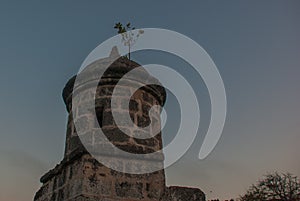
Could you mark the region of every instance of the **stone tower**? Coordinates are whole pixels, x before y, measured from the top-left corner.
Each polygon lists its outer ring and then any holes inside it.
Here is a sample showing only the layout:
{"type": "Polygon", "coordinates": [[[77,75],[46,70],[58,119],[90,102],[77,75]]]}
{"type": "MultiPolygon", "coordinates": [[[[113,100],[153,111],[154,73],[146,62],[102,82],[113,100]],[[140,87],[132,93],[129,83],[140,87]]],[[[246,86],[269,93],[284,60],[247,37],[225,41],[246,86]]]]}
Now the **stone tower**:
{"type": "Polygon", "coordinates": [[[140,200],[149,201],[200,201],[205,200],[205,196],[199,189],[179,187],[166,187],[164,171],[162,168],[152,173],[138,174],[125,173],[111,169],[98,162],[98,156],[122,169],[146,168],[152,165],[163,167],[164,156],[160,151],[162,147],[161,132],[151,137],[152,130],[160,129],[160,111],[154,111],[154,115],[150,121],[149,112],[152,106],[158,105],[163,106],[166,99],[166,93],[164,88],[158,85],[151,85],[143,86],[143,80],[155,79],[141,67],[137,76],[128,78],[121,84],[117,82],[127,73],[141,65],[122,57],[118,58],[117,50],[114,49],[109,57],[95,61],[85,68],[79,75],[83,75],[79,82],[75,82],[76,76],[72,77],[67,83],[63,91],[63,98],[69,115],[68,119],[65,152],[63,160],[53,169],[41,177],[42,186],[35,196],[34,201],[136,201],[140,200]],[[99,128],[115,147],[138,156],[139,154],[156,153],[155,157],[129,159],[124,161],[124,156],[117,154],[99,136],[99,128]],[[149,130],[143,131],[143,135],[150,134],[147,139],[134,138],[142,132],[125,120],[117,126],[112,114],[112,107],[117,111],[117,115],[121,117],[128,113],[133,123],[139,127],[146,127],[150,125],[149,130]],[[96,73],[108,63],[111,63],[99,81],[96,73]],[[113,91],[117,83],[121,90],[116,94],[117,102],[111,103],[113,91]],[[74,98],[79,93],[83,94],[76,103],[76,111],[72,110],[74,98]],[[81,123],[80,128],[74,126],[74,115],[81,123]],[[91,110],[95,111],[97,121],[93,120],[89,114],[91,110]],[[97,89],[95,94],[90,86],[96,82],[97,89]],[[134,87],[139,89],[133,93],[134,87]],[[95,104],[90,104],[91,99],[95,104]]]}

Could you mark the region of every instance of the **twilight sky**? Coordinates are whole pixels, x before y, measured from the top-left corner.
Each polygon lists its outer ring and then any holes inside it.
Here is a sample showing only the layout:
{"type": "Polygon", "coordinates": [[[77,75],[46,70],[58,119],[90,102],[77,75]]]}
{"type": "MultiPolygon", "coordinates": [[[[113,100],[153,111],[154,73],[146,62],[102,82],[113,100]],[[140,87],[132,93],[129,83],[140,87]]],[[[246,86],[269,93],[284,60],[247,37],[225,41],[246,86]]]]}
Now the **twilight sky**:
{"type": "MultiPolygon", "coordinates": [[[[209,54],[216,64],[224,81],[227,95],[228,109],[226,124],[221,139],[211,154],[205,160],[198,160],[197,155],[209,123],[210,115],[210,102],[207,90],[200,76],[197,76],[188,64],[172,55],[148,51],[140,52],[133,55],[133,59],[142,64],[157,63],[170,66],[181,73],[192,85],[200,103],[201,112],[201,121],[198,136],[190,149],[181,160],[166,170],[168,185],[182,185],[199,187],[205,192],[208,198],[235,198],[265,173],[274,171],[287,172],[300,176],[299,146],[300,136],[300,66],[300,1],[190,1],[80,1],[76,0],[60,1],[22,1],[2,0],[0,8],[0,130],[0,201],[31,201],[40,184],[39,177],[59,163],[63,155],[65,138],[66,112],[61,96],[62,89],[69,78],[76,73],[86,56],[103,41],[115,34],[114,23],[131,21],[136,28],[161,28],[170,29],[186,35],[201,45],[209,54]]],[[[172,139],[172,133],[176,133],[177,105],[170,94],[166,105],[167,111],[173,112],[164,132],[166,143],[172,139]]]]}

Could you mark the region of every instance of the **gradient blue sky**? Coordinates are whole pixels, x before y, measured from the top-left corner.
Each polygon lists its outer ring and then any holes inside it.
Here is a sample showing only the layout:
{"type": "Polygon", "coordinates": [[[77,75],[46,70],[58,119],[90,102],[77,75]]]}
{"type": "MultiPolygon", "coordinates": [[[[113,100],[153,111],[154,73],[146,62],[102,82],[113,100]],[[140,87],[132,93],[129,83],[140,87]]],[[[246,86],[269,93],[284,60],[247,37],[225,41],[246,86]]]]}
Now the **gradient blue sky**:
{"type": "MultiPolygon", "coordinates": [[[[216,148],[205,160],[198,160],[197,155],[208,125],[210,104],[207,91],[202,81],[185,62],[171,55],[142,52],[132,56],[141,63],[158,63],[171,66],[183,74],[191,83],[195,90],[203,112],[201,124],[197,139],[186,155],[174,165],[166,170],[168,185],[183,185],[200,187],[206,194],[208,198],[228,198],[235,197],[244,192],[246,188],[264,174],[271,171],[290,172],[300,177],[299,145],[300,135],[300,67],[300,1],[294,1],[156,1],[80,1],[76,0],[60,1],[22,1],[2,0],[0,8],[0,93],[0,201],[30,201],[39,187],[39,177],[62,160],[65,139],[66,111],[61,96],[62,88],[69,78],[76,73],[87,54],[103,41],[115,34],[114,23],[120,21],[125,22],[130,21],[137,27],[153,27],[169,29],[185,34],[200,44],[210,55],[218,67],[226,88],[228,103],[228,115],[223,134],[216,148]]],[[[171,139],[173,129],[165,131],[165,142],[171,139]]],[[[168,108],[177,106],[170,97],[168,108]]]]}

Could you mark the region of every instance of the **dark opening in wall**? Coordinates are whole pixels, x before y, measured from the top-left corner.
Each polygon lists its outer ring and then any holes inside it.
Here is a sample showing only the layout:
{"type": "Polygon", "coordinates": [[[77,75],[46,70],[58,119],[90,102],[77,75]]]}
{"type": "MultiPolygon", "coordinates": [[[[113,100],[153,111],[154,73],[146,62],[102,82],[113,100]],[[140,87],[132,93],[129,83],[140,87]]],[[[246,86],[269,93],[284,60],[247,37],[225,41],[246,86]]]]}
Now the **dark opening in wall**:
{"type": "Polygon", "coordinates": [[[104,107],[102,106],[98,107],[95,108],[97,120],[100,127],[101,129],[103,125],[103,113],[104,107]]]}

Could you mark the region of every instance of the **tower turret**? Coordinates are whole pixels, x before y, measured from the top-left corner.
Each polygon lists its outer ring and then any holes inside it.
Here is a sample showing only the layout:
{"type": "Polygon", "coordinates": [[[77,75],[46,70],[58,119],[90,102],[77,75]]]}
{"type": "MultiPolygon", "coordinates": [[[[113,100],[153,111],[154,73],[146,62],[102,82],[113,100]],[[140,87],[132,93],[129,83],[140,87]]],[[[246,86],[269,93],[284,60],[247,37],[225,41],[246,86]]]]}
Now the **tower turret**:
{"type": "Polygon", "coordinates": [[[162,141],[160,119],[160,107],[154,107],[164,105],[166,98],[166,91],[162,86],[153,84],[144,85],[150,80],[152,84],[159,82],[143,68],[139,68],[139,64],[124,57],[120,57],[114,47],[109,57],[98,60],[90,64],[78,75],[71,78],[63,89],[63,97],[68,113],[68,119],[65,150],[64,157],[61,163],[44,175],[41,179],[43,186],[36,194],[34,200],[39,201],[134,201],[142,200],[147,201],[167,201],[178,200],[187,201],[205,200],[204,194],[200,190],[180,187],[166,187],[163,165],[162,141]],[[160,167],[155,171],[141,174],[129,174],[128,169],[139,172],[152,166],[160,167]],[[132,154],[136,157],[129,158],[112,148],[109,143],[121,150],[132,154]],[[108,162],[119,168],[114,169],[102,164],[102,160],[108,162]],[[109,66],[100,79],[98,75],[109,63],[109,66]],[[138,157],[150,153],[156,153],[148,157],[138,157]],[[104,134],[107,141],[101,137],[100,132],[104,134]],[[129,72],[136,72],[129,76],[125,76],[129,72]],[[115,117],[116,115],[121,121],[117,123],[115,117]],[[116,86],[118,89],[115,93],[116,86]]]}

